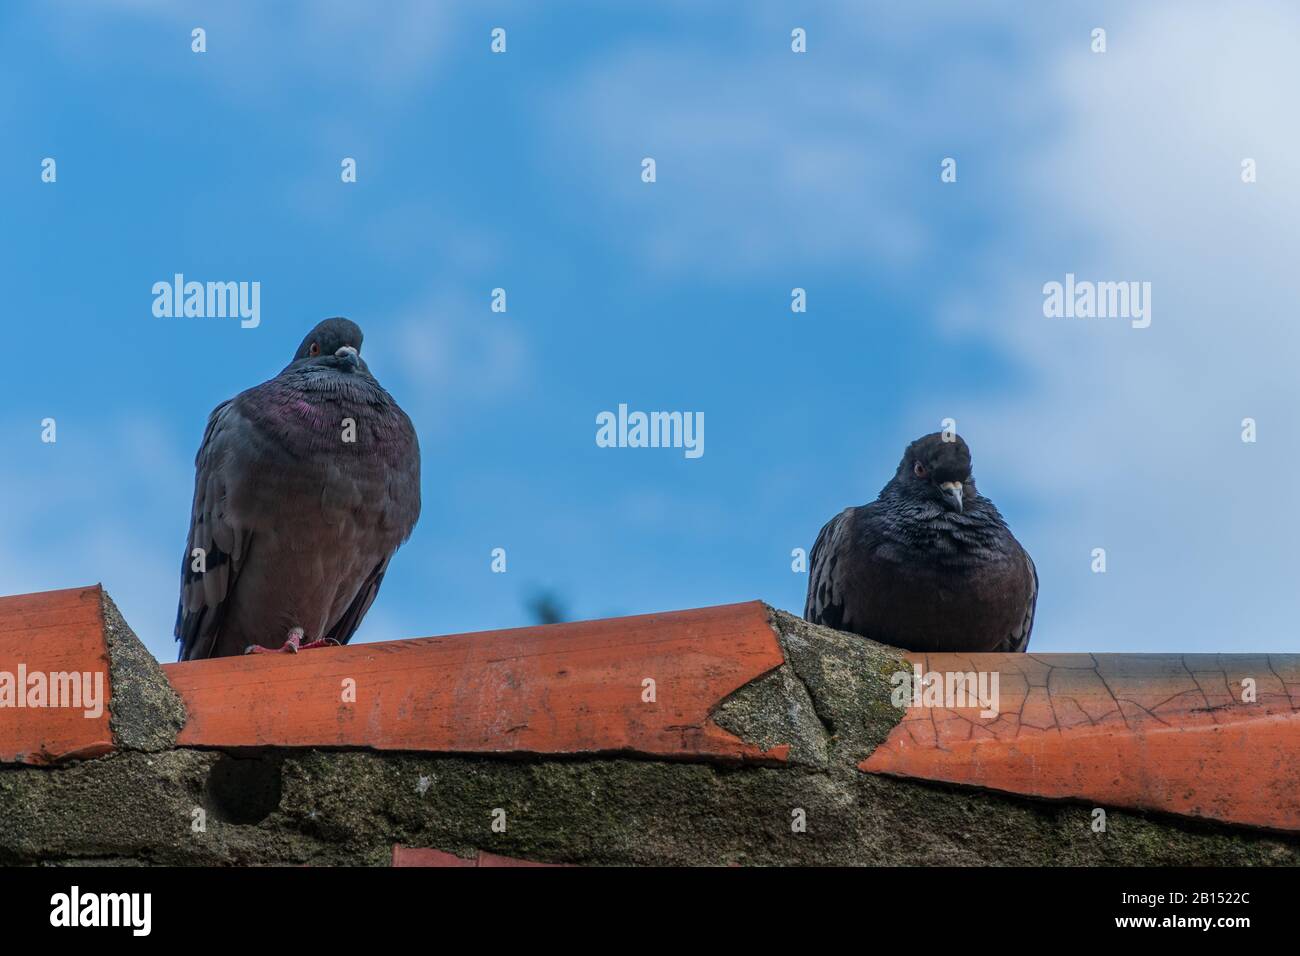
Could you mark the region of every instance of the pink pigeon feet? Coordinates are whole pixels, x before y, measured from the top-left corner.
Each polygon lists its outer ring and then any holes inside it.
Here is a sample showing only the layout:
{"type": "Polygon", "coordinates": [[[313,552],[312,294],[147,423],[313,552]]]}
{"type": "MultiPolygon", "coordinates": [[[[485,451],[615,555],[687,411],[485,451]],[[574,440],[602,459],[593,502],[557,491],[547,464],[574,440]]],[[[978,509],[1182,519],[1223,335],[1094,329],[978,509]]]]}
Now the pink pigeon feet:
{"type": "Polygon", "coordinates": [[[300,626],[290,629],[284,644],[278,648],[270,648],[259,645],[250,645],[245,649],[244,654],[265,654],[288,653],[295,654],[302,650],[331,646],[340,646],[338,641],[327,638],[305,643],[301,643],[306,634],[300,626]]]}

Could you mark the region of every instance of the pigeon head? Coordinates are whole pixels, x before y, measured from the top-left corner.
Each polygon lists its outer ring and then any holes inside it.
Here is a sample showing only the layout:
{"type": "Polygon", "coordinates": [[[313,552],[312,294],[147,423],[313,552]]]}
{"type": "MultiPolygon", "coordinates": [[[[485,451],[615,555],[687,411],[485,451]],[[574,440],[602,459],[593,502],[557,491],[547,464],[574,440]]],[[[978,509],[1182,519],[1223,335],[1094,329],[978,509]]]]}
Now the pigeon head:
{"type": "Polygon", "coordinates": [[[965,441],[953,433],[950,440],[945,440],[943,433],[932,433],[912,442],[906,450],[891,484],[896,492],[911,500],[926,500],[938,503],[947,511],[959,513],[972,502],[976,494],[971,473],[971,454],[965,441]]]}
{"type": "Polygon", "coordinates": [[[360,356],[363,334],[359,326],[345,318],[337,317],[324,320],[315,326],[302,341],[293,359],[293,366],[317,366],[348,372],[357,370],[368,371],[360,356]]]}

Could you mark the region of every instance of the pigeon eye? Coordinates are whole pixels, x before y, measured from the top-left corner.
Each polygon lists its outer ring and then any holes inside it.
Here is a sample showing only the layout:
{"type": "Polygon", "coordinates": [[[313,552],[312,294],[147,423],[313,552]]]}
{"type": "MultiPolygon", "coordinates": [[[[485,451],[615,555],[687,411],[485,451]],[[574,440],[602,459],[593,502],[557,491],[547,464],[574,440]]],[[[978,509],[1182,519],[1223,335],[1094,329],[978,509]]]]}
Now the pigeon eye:
{"type": "Polygon", "coordinates": [[[927,469],[919,460],[914,463],[913,472],[916,477],[923,478],[927,475],[927,469]]]}
{"type": "Polygon", "coordinates": [[[309,348],[309,356],[316,356],[320,354],[320,347],[318,343],[313,342],[309,348]]]}

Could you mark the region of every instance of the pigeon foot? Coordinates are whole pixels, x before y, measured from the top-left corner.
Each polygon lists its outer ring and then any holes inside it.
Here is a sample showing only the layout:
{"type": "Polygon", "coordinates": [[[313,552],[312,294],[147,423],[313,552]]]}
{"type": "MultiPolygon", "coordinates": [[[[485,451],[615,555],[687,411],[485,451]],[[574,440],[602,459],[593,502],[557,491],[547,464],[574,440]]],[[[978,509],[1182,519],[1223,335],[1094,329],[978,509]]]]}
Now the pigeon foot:
{"type": "Polygon", "coordinates": [[[328,638],[302,643],[305,633],[302,628],[291,628],[284,644],[278,648],[269,648],[259,645],[250,645],[245,648],[244,654],[265,654],[288,653],[295,654],[302,650],[331,646],[341,646],[338,641],[328,638]]]}

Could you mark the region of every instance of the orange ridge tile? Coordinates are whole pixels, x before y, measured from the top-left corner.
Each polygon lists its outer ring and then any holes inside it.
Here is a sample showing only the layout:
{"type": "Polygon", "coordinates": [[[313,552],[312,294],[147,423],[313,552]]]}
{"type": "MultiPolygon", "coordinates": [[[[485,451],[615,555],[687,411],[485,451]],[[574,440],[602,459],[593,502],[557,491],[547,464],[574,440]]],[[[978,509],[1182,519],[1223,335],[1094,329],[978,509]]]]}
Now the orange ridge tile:
{"type": "Polygon", "coordinates": [[[1300,831],[1300,655],[908,654],[907,659],[927,672],[999,674],[997,715],[986,716],[968,700],[932,700],[910,708],[888,738],[859,766],[862,771],[966,785],[1045,798],[1070,798],[1107,806],[1160,811],[1286,831],[1300,831]],[[1243,701],[1245,679],[1253,679],[1257,700],[1243,701]]]}
{"type": "Polygon", "coordinates": [[[104,631],[100,585],[0,598],[0,764],[47,765],[70,759],[100,756],[114,750],[109,707],[111,688],[108,648],[104,631]],[[50,676],[74,674],[90,676],[77,682],[77,706],[51,706],[55,703],[66,704],[75,699],[54,693],[52,686],[73,689],[63,678],[51,683],[50,676]],[[94,716],[86,716],[88,701],[80,698],[83,690],[94,692],[97,688],[99,695],[94,716]],[[46,698],[44,706],[18,706],[39,700],[31,695],[38,682],[46,684],[46,698]]]}
{"type": "Polygon", "coordinates": [[[396,843],[393,847],[391,867],[480,867],[493,868],[516,867],[564,867],[568,864],[555,864],[517,859],[478,850],[475,857],[466,859],[438,849],[406,847],[396,843]]]}
{"type": "Polygon", "coordinates": [[[743,604],[538,627],[309,650],[296,655],[255,655],[165,665],[165,672],[184,701],[190,718],[178,737],[178,745],[204,747],[275,746],[350,747],[448,753],[533,754],[635,754],[673,758],[784,762],[789,751],[785,744],[765,752],[716,726],[708,715],[730,693],[783,663],[783,654],[761,601],[743,604]],[[642,701],[645,679],[655,681],[655,703],[642,701]],[[349,685],[355,688],[355,701],[344,699],[349,685]]]}

